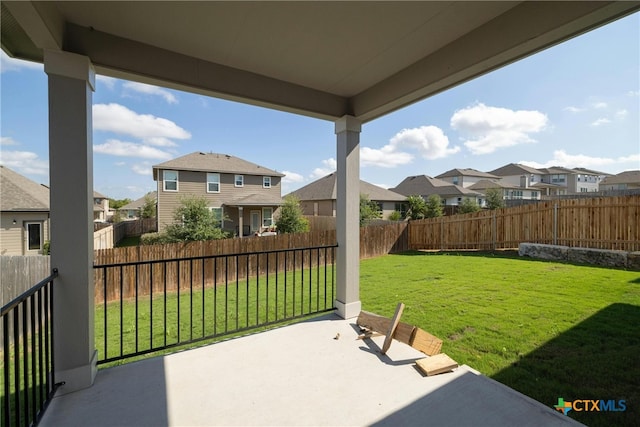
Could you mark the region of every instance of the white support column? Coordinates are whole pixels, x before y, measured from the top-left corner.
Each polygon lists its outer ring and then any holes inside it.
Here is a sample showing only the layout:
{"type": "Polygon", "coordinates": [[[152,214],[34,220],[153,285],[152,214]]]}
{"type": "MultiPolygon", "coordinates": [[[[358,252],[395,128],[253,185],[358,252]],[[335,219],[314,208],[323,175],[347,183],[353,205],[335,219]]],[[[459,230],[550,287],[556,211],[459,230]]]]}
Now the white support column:
{"type": "Polygon", "coordinates": [[[243,207],[239,206],[238,207],[238,214],[239,234],[239,238],[243,238],[243,207]]]}
{"type": "Polygon", "coordinates": [[[46,50],[44,55],[45,71],[48,75],[51,237],[51,266],[59,269],[59,276],[54,285],[54,321],[53,326],[56,381],[64,381],[65,385],[59,389],[59,393],[66,393],[92,386],[96,372],[96,354],[94,336],[93,228],[92,92],[95,86],[95,73],[88,57],[59,51],[46,50]]]}
{"type": "Polygon", "coordinates": [[[337,171],[336,232],[338,246],[336,264],[337,296],[335,304],[339,315],[346,319],[357,317],[361,309],[361,304],[359,296],[359,245],[360,241],[359,232],[359,186],[360,182],[359,173],[359,139],[361,128],[361,122],[353,116],[344,116],[335,122],[335,132],[337,136],[337,171]]]}

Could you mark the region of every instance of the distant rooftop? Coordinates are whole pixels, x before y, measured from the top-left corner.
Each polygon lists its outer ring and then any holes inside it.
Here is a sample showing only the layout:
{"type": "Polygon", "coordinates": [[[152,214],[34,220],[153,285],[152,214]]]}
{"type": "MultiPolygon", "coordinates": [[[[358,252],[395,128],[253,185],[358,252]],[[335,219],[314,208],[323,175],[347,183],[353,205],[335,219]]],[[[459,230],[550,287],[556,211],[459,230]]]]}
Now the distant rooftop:
{"type": "MultiPolygon", "coordinates": [[[[335,200],[337,196],[336,189],[336,173],[332,173],[290,193],[302,200],[335,200]]],[[[369,183],[360,179],[360,194],[365,194],[373,201],[403,201],[407,198],[400,194],[369,183]]]]}
{"type": "Polygon", "coordinates": [[[169,169],[191,171],[234,173],[248,175],[261,175],[282,177],[286,175],[270,169],[256,164],[243,159],[226,154],[214,153],[196,152],[162,163],[153,166],[153,172],[154,180],[158,180],[157,173],[157,169],[169,169]]]}

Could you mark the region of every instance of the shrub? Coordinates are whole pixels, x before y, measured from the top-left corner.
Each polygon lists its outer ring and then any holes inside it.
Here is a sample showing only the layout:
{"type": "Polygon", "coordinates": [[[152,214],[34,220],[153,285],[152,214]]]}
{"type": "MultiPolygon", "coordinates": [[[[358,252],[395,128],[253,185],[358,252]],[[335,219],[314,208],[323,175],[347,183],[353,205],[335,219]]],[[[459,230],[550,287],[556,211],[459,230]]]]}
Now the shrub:
{"type": "Polygon", "coordinates": [[[303,215],[300,205],[299,199],[293,195],[287,195],[284,200],[284,204],[280,209],[280,214],[276,220],[275,225],[279,233],[300,233],[309,231],[309,222],[303,215]]]}

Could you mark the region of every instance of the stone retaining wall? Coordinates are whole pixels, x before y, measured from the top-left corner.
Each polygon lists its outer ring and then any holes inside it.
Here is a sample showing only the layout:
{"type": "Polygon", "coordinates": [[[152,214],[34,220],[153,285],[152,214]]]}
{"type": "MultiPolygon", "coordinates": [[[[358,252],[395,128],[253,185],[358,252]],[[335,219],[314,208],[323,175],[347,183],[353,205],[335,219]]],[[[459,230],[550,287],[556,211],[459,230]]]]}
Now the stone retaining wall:
{"type": "Polygon", "coordinates": [[[519,246],[519,256],[526,256],[540,259],[564,261],[609,267],[626,268],[631,270],[640,271],[640,252],[629,252],[617,250],[610,250],[586,248],[577,248],[565,246],[529,243],[521,243],[519,246]]]}

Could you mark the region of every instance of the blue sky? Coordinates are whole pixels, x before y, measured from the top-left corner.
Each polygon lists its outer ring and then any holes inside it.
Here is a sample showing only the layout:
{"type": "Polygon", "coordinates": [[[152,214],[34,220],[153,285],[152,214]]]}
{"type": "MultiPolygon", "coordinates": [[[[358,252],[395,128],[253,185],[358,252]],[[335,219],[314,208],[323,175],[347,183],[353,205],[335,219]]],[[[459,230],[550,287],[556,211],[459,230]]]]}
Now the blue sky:
{"type": "MultiPolygon", "coordinates": [[[[435,176],[453,168],[471,168],[488,171],[512,162],[538,167],[558,166],[584,167],[611,173],[640,168],[640,12],[364,125],[361,137],[361,179],[386,187],[397,186],[406,176],[423,174],[435,176]]],[[[99,76],[94,94],[94,188],[112,198],[137,198],[156,187],[151,175],[152,165],[196,151],[215,152],[233,155],[284,173],[283,195],[335,170],[335,139],[333,123],[267,109],[99,76]]],[[[48,138],[47,79],[41,65],[9,59],[2,51],[0,81],[1,85],[0,162],[40,183],[48,183],[48,138]]]]}

